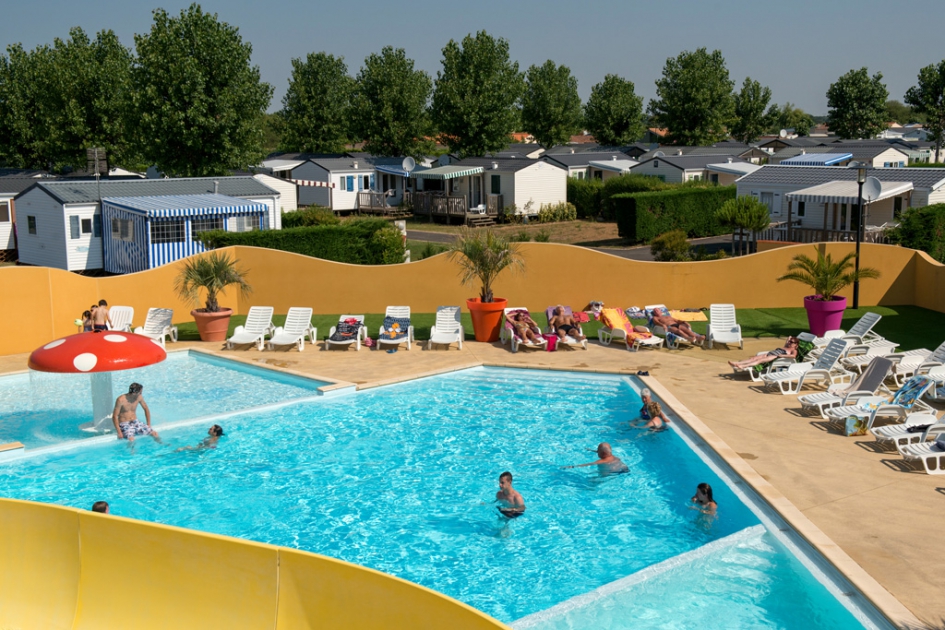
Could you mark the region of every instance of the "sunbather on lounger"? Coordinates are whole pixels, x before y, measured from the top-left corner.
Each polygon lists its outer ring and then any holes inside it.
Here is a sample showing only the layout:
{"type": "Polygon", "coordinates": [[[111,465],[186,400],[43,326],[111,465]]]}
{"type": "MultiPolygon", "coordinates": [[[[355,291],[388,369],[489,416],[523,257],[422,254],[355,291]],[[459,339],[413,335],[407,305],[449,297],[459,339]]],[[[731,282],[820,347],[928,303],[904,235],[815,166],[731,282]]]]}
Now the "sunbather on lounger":
{"type": "Polygon", "coordinates": [[[560,305],[555,308],[554,315],[548,323],[563,342],[568,334],[577,341],[582,341],[586,338],[580,331],[571,315],[566,314],[564,307],[560,305]]]}
{"type": "Polygon", "coordinates": [[[688,322],[678,320],[667,313],[665,314],[655,314],[652,319],[653,323],[664,328],[668,331],[693,343],[701,345],[705,341],[705,336],[695,333],[688,322]]]}
{"type": "Polygon", "coordinates": [[[792,358],[797,357],[798,341],[795,337],[791,336],[787,338],[784,347],[772,350],[765,354],[761,354],[739,361],[728,361],[729,365],[735,368],[743,369],[754,366],[759,364],[772,362],[780,358],[792,358]]]}
{"type": "Polygon", "coordinates": [[[529,342],[536,342],[541,339],[540,333],[540,329],[534,321],[525,313],[521,311],[515,311],[507,314],[507,319],[515,330],[517,335],[524,341],[529,342]]]}

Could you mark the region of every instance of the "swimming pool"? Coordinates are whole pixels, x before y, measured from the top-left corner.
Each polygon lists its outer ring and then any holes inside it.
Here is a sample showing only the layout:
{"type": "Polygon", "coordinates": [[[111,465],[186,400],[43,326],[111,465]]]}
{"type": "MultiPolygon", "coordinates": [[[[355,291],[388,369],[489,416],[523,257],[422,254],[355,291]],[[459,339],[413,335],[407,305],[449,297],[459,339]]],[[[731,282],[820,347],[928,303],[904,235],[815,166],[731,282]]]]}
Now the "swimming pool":
{"type": "MultiPolygon", "coordinates": [[[[191,418],[317,395],[317,389],[328,382],[298,377],[204,354],[184,351],[169,353],[165,361],[148,367],[113,373],[115,397],[126,392],[129,383],[138,382],[144,385],[144,396],[152,413],[154,427],[191,418]]],[[[90,374],[55,374],[32,371],[25,373],[0,377],[0,444],[17,440],[29,449],[96,436],[77,428],[92,419],[90,374]]]]}
{"type": "Polygon", "coordinates": [[[220,420],[228,433],[216,450],[174,452],[176,448],[197,443],[207,431],[205,426],[166,430],[163,445],[141,440],[132,448],[117,441],[21,458],[0,467],[0,492],[5,496],[83,507],[103,498],[121,515],[309,550],[385,571],[443,592],[514,625],[551,629],[605,623],[610,627],[692,627],[695,614],[701,627],[732,627],[731,620],[768,628],[855,628],[870,624],[865,613],[858,619],[790,553],[763,522],[703,459],[693,452],[678,429],[654,434],[626,428],[641,403],[630,379],[614,376],[478,368],[347,395],[301,402],[278,409],[235,414],[220,420]],[[510,522],[498,516],[493,503],[499,472],[511,470],[528,507],[525,516],[510,522]],[[601,478],[590,469],[561,470],[561,466],[597,459],[590,450],[600,441],[610,441],[632,473],[601,478]],[[698,482],[711,483],[721,508],[714,522],[690,509],[689,501],[698,482]],[[605,595],[582,602],[580,598],[603,587],[605,595]]]}

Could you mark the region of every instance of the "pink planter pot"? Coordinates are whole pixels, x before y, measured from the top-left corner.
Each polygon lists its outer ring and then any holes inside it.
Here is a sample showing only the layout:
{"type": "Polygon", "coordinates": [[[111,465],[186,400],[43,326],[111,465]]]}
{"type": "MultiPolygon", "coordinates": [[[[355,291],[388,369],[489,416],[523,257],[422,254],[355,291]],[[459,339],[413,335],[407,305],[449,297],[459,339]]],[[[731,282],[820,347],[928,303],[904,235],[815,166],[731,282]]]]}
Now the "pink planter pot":
{"type": "Polygon", "coordinates": [[[827,301],[820,300],[817,296],[806,296],[803,301],[808,317],[810,332],[819,337],[824,335],[827,331],[840,329],[847,302],[846,297],[836,296],[831,300],[827,301]]]}

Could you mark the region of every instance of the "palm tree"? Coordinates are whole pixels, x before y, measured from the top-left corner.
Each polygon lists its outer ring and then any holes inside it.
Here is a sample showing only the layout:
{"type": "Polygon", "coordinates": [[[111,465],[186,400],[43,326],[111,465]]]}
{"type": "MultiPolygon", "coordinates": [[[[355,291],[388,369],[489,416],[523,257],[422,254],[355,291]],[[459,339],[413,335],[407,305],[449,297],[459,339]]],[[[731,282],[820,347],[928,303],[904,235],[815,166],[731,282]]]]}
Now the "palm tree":
{"type": "Polygon", "coordinates": [[[218,294],[225,293],[225,287],[236,285],[242,297],[253,291],[245,279],[248,271],[237,267],[238,260],[231,260],[226,253],[211,252],[202,256],[191,257],[185,261],[175,281],[175,290],[181,298],[195,304],[199,303],[199,288],[206,289],[206,305],[204,309],[197,309],[203,312],[214,313],[221,311],[217,298],[218,294]]]}
{"type": "Polygon", "coordinates": [[[806,284],[812,288],[819,300],[828,301],[843,289],[858,280],[879,278],[881,274],[878,270],[866,267],[860,268],[858,272],[852,269],[853,265],[851,261],[855,258],[856,254],[852,251],[835,263],[830,254],[826,254],[816,247],[817,255],[817,260],[802,254],[795,256],[792,262],[788,267],[788,273],[778,278],[777,281],[792,280],[806,284]]]}
{"type": "Polygon", "coordinates": [[[498,275],[508,267],[524,269],[524,262],[518,245],[490,230],[472,230],[466,226],[448,248],[449,259],[457,261],[461,268],[461,280],[463,284],[472,284],[477,278],[481,284],[480,299],[482,303],[493,303],[493,294],[492,285],[498,275]]]}

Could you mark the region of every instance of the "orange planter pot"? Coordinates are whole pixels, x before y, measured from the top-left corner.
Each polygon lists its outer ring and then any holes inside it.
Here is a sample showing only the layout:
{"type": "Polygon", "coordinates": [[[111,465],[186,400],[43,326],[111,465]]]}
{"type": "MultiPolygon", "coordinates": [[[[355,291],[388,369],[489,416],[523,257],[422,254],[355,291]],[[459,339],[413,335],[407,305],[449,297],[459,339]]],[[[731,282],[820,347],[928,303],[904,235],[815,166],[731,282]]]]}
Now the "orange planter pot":
{"type": "Polygon", "coordinates": [[[226,340],[232,309],[222,309],[216,313],[193,310],[190,314],[194,317],[200,337],[202,341],[222,341],[226,340]]]}
{"type": "Polygon", "coordinates": [[[508,301],[504,298],[494,297],[494,301],[490,303],[482,303],[479,298],[467,299],[466,303],[471,315],[476,341],[485,342],[493,342],[498,340],[503,322],[503,313],[508,301]]]}

